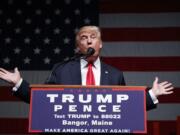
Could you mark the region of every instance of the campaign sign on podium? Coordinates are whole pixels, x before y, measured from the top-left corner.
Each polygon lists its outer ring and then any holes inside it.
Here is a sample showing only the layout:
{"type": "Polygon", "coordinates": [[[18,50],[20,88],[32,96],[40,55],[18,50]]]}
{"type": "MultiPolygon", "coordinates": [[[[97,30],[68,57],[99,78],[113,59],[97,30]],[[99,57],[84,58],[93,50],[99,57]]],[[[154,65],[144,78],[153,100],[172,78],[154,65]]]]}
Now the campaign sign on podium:
{"type": "Polygon", "coordinates": [[[146,108],[145,91],[146,87],[136,86],[137,87],[123,86],[125,87],[117,86],[77,86],[45,85],[32,85],[31,88],[31,97],[29,119],[29,132],[40,133],[38,132],[59,133],[118,133],[147,133],[146,116],[146,108]]]}

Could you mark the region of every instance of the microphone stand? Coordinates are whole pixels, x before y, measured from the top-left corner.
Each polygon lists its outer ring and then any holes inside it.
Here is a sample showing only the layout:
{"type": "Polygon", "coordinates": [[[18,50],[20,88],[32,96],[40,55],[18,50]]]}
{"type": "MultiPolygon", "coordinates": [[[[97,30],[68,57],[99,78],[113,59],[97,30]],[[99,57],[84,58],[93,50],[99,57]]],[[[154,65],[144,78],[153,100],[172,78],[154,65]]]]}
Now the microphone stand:
{"type": "Polygon", "coordinates": [[[53,78],[53,73],[55,72],[58,67],[68,62],[75,60],[81,59],[85,59],[88,57],[84,54],[78,54],[80,53],[76,54],[72,57],[66,60],[63,60],[63,61],[56,64],[53,68],[50,74],[47,79],[46,78],[45,84],[55,84],[55,79],[53,82],[51,78],[52,76],[53,78]]]}
{"type": "Polygon", "coordinates": [[[74,55],[74,56],[67,60],[65,60],[61,62],[56,64],[53,68],[48,78],[46,79],[45,84],[55,84],[56,80],[54,79],[55,80],[51,79],[53,77],[53,73],[55,72],[58,67],[70,61],[80,59],[78,58],[83,59],[87,59],[87,58],[95,53],[95,49],[90,47],[87,49],[87,53],[86,54],[78,53],[74,55]]]}

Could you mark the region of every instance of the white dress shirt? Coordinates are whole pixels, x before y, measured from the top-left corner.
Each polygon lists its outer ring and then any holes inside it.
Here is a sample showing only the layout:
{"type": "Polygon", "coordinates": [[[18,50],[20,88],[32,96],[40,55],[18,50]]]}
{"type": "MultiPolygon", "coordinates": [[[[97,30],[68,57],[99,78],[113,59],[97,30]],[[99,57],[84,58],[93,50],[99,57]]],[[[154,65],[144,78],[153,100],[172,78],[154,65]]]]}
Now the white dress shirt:
{"type": "MultiPolygon", "coordinates": [[[[100,85],[100,81],[101,71],[100,60],[98,57],[97,59],[93,64],[92,68],[94,76],[95,81],[95,85],[98,86],[100,85]]],[[[80,60],[81,70],[82,85],[86,85],[86,79],[88,68],[88,62],[86,60],[82,59],[80,60]]]]}

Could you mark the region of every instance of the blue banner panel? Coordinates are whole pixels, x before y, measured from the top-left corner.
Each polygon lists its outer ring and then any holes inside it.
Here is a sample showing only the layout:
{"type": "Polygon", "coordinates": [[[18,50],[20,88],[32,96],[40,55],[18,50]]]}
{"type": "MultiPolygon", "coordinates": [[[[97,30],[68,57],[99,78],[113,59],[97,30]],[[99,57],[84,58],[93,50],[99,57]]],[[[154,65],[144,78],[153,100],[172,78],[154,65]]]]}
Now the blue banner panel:
{"type": "Polygon", "coordinates": [[[121,87],[117,88],[109,87],[75,87],[71,88],[63,87],[57,88],[32,88],[31,93],[30,113],[29,126],[29,132],[38,132],[61,133],[65,132],[72,133],[134,133],[146,133],[146,112],[145,91],[141,86],[138,90],[138,87],[121,87]]]}

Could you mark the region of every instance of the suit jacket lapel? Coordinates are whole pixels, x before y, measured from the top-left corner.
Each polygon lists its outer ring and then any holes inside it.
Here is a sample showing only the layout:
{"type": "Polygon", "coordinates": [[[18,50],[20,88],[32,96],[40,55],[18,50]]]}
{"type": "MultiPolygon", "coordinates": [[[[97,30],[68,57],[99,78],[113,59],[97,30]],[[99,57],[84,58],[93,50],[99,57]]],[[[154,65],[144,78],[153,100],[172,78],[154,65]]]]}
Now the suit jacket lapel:
{"type": "MultiPolygon", "coordinates": [[[[78,59],[76,62],[75,60],[72,64],[71,62],[71,67],[68,69],[71,71],[69,71],[71,74],[72,84],[77,85],[81,85],[82,80],[81,75],[80,66],[80,62],[78,59]]],[[[109,73],[108,69],[105,64],[101,61],[101,74],[100,81],[100,85],[108,85],[109,83],[109,73]]]]}
{"type": "Polygon", "coordinates": [[[81,75],[80,66],[80,62],[81,61],[77,60],[72,63],[70,68],[69,68],[71,75],[72,83],[75,85],[81,85],[81,75]]]}
{"type": "Polygon", "coordinates": [[[101,60],[101,74],[100,81],[100,85],[108,85],[109,83],[109,72],[107,68],[103,62],[101,60]]]}

